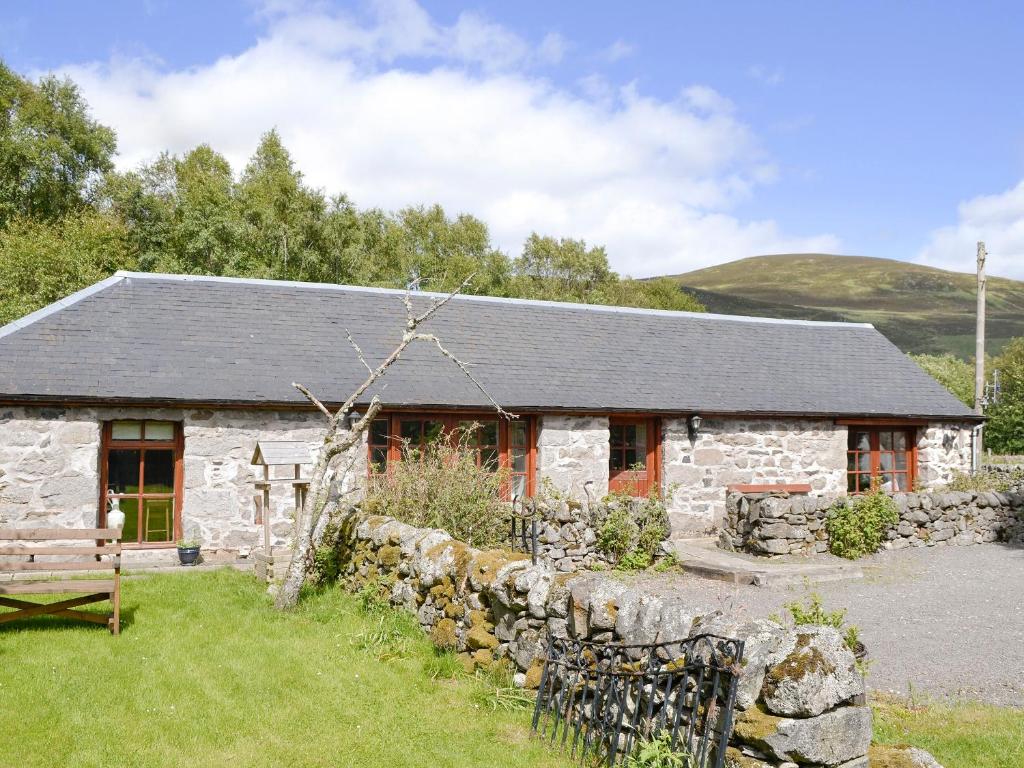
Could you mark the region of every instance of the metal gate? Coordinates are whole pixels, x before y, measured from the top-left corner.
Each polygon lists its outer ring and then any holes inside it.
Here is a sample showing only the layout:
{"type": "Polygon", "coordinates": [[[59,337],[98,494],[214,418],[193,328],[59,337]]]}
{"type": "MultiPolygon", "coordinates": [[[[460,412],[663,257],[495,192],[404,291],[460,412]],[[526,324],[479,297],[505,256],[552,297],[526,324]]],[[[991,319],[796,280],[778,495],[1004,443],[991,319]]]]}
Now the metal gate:
{"type": "Polygon", "coordinates": [[[603,644],[570,639],[550,638],[532,723],[534,731],[588,765],[604,762],[608,766],[622,765],[648,741],[660,738],[685,755],[688,768],[722,768],[730,733],[744,641],[711,635],[699,635],[686,640],[644,645],[603,644]]]}

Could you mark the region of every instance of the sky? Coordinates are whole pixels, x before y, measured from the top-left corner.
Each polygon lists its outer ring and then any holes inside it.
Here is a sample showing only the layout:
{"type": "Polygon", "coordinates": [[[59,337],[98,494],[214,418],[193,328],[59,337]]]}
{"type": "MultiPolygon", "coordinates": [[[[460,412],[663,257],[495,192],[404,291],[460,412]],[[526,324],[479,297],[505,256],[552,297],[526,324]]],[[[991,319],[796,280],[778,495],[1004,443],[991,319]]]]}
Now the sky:
{"type": "Polygon", "coordinates": [[[1024,8],[1020,2],[875,2],[549,2],[371,0],[351,3],[296,0],[42,0],[0,4],[0,59],[32,78],[54,71],[78,82],[97,119],[118,131],[120,168],[132,168],[166,150],[181,153],[205,141],[241,169],[265,131],[276,127],[308,182],[330,193],[346,193],[358,206],[391,208],[434,203],[484,219],[497,246],[515,256],[531,231],[604,245],[614,268],[632,276],[678,273],[753,255],[786,252],[827,252],[891,258],[973,272],[976,240],[986,240],[989,272],[1024,279],[1024,8]]]}

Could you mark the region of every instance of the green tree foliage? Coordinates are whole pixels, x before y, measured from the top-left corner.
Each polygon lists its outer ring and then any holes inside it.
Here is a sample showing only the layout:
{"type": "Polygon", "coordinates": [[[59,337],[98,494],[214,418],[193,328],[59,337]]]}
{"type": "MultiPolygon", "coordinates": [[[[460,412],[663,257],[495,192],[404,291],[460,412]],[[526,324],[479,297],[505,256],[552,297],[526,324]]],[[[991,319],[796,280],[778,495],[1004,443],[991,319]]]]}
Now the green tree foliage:
{"type": "Polygon", "coordinates": [[[989,418],[985,431],[985,446],[995,452],[1003,454],[1024,454],[1024,338],[1016,338],[1009,342],[992,362],[992,367],[1000,371],[1001,395],[998,401],[987,409],[986,414],[989,418]]]}
{"type": "Polygon", "coordinates": [[[102,173],[111,169],[116,143],[114,131],[92,120],[76,86],[71,81],[45,77],[37,84],[22,77],[0,62],[0,228],[16,216],[23,216],[54,220],[87,205],[91,185],[102,173]]]}
{"type": "Polygon", "coordinates": [[[914,361],[954,395],[968,406],[973,407],[974,399],[974,366],[973,361],[966,361],[950,354],[938,355],[910,355],[914,361]]]}
{"type": "Polygon", "coordinates": [[[55,222],[20,217],[10,220],[0,233],[0,325],[47,305],[107,277],[119,269],[133,269],[136,265],[130,251],[127,229],[119,219],[108,214],[87,210],[71,214],[55,222]]]}
{"type": "Polygon", "coordinates": [[[74,83],[47,78],[35,84],[0,66],[0,219],[3,259],[12,276],[2,288],[3,319],[13,319],[124,267],[152,271],[402,287],[418,276],[424,290],[451,291],[472,273],[474,279],[466,292],[490,295],[703,311],[703,307],[669,280],[625,280],[610,269],[605,250],[580,241],[530,235],[520,256],[514,260],[492,245],[486,224],[471,215],[449,216],[440,205],[411,207],[393,213],[375,209],[361,211],[344,196],[329,197],[306,183],[275,129],[266,133],[239,175],[225,158],[205,143],[180,156],[167,153],[129,172],[114,172],[110,159],[116,147],[113,131],[92,121],[74,83]]]}

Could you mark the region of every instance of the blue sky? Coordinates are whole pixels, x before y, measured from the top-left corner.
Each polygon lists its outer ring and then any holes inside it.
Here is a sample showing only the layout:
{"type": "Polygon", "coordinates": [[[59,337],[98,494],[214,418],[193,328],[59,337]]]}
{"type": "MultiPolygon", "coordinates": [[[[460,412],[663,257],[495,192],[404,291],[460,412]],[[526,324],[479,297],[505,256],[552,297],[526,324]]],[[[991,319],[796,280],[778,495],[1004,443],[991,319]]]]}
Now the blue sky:
{"type": "Polygon", "coordinates": [[[277,125],[310,181],[333,192],[348,192],[358,204],[388,207],[433,202],[483,217],[501,246],[514,252],[531,229],[606,244],[615,267],[635,275],[682,271],[756,253],[821,249],[910,260],[970,271],[976,239],[988,241],[993,271],[1024,278],[1024,83],[1020,41],[1024,38],[1024,4],[924,2],[424,3],[195,2],[47,2],[0,5],[0,56],[20,72],[65,72],[80,82],[98,117],[119,130],[123,166],[135,165],[165,148],[180,152],[205,140],[241,167],[262,131],[277,125]]]}

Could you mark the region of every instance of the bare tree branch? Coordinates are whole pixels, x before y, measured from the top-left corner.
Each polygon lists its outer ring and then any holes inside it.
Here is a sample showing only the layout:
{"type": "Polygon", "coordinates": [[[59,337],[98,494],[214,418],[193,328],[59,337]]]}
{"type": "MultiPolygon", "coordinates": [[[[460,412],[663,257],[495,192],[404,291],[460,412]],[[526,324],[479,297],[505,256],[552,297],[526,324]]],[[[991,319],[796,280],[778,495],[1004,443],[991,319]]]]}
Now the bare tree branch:
{"type": "Polygon", "coordinates": [[[433,342],[442,354],[456,364],[477,388],[489,401],[499,415],[509,420],[517,418],[517,416],[504,410],[490,394],[483,385],[472,373],[469,369],[468,365],[444,347],[439,338],[433,334],[425,334],[421,333],[416,335],[416,340],[428,341],[433,342]]]}
{"type": "Polygon", "coordinates": [[[409,329],[411,330],[423,323],[455,297],[470,286],[475,273],[471,274],[461,283],[459,287],[444,297],[435,300],[429,308],[421,315],[415,318],[414,325],[409,329]]]}
{"type": "Polygon", "coordinates": [[[328,419],[332,418],[332,414],[328,408],[304,386],[298,383],[293,382],[292,386],[302,393],[308,399],[323,413],[327,416],[328,419]]]}
{"type": "Polygon", "coordinates": [[[359,359],[370,374],[372,375],[373,370],[367,362],[361,349],[352,336],[350,331],[346,328],[346,337],[357,353],[359,359]]]}

